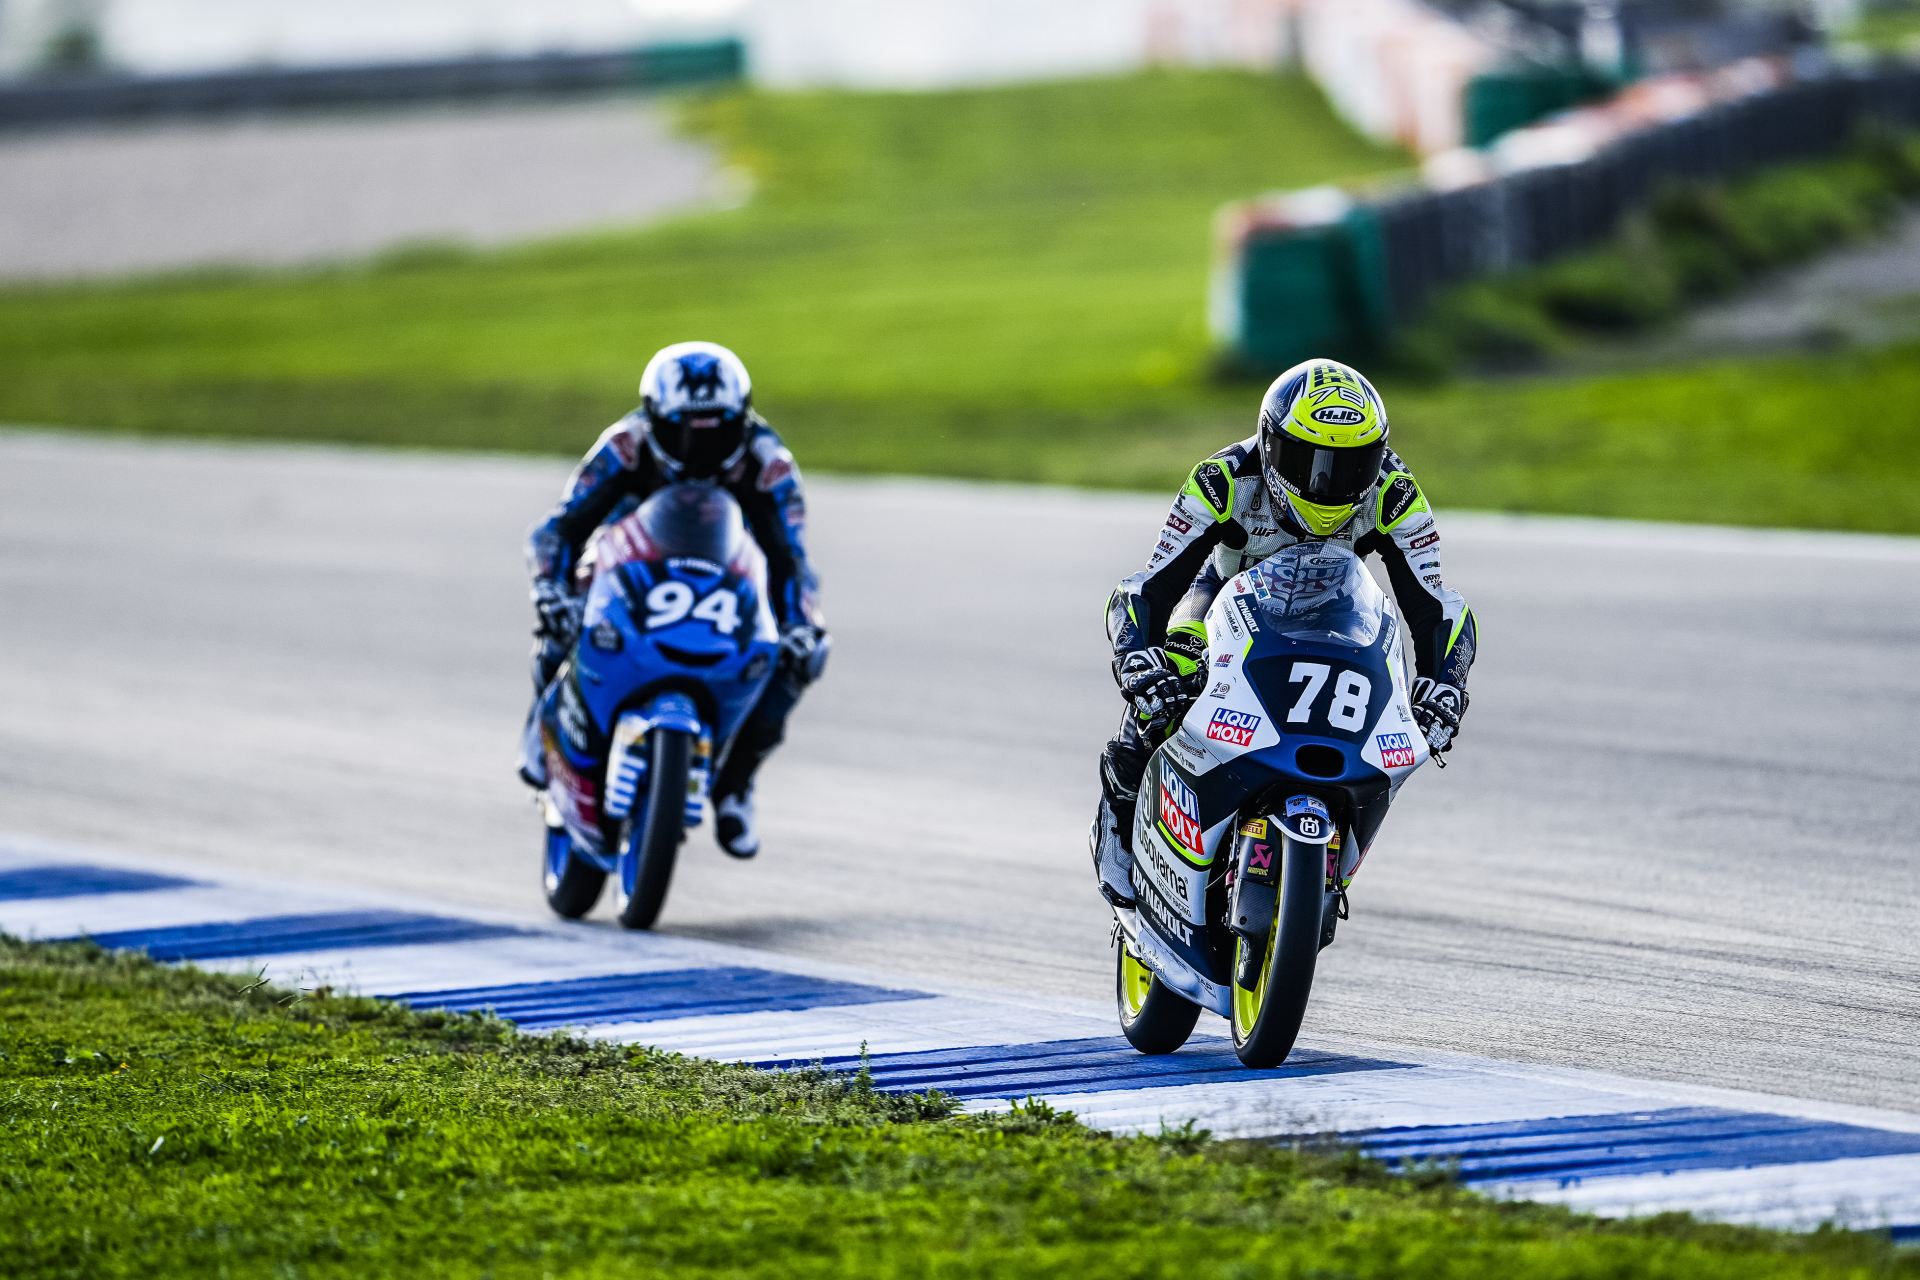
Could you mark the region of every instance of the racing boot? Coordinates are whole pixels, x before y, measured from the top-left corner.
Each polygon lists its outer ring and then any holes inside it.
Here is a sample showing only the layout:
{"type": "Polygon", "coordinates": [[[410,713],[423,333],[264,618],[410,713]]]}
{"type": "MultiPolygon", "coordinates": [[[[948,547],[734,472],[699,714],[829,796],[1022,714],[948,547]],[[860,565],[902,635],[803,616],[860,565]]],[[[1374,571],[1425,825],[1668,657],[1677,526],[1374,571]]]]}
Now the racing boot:
{"type": "Polygon", "coordinates": [[[1096,866],[1100,892],[1110,905],[1120,909],[1132,909],[1135,905],[1135,890],[1133,884],[1134,856],[1122,839],[1116,819],[1108,802],[1103,798],[1089,832],[1090,851],[1096,866]]]}
{"type": "Polygon", "coordinates": [[[720,797],[715,803],[715,832],[717,842],[725,853],[742,860],[753,858],[760,850],[752,785],[745,790],[720,797]]]}

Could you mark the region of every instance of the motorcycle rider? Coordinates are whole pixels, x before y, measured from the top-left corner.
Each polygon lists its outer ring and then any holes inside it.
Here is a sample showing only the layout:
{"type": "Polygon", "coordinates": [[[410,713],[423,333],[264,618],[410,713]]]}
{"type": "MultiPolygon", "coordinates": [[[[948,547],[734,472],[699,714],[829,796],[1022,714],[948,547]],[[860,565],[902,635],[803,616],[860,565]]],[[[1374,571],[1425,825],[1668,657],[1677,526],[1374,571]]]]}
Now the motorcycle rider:
{"type": "Polygon", "coordinates": [[[805,548],[805,500],[795,460],[769,424],[751,407],[752,383],[743,362],[728,348],[709,342],[683,342],[663,348],[648,361],[640,381],[641,406],[605,430],[571,476],[559,505],[531,531],[527,551],[536,621],[532,669],[535,697],[523,741],[519,774],[529,785],[541,790],[548,783],[537,715],[540,698],[568,657],[578,633],[585,598],[575,590],[574,571],[582,549],[596,528],[630,514],[651,492],[684,480],[716,484],[734,496],[767,562],[769,599],[781,631],[781,652],[774,676],[740,728],[713,782],[717,841],[726,852],[744,860],[760,850],[753,796],[754,773],[783,738],[785,723],[802,692],[823,670],[831,644],[818,603],[818,582],[805,548]]]}
{"type": "Polygon", "coordinates": [[[1145,569],[1120,582],[1109,601],[1107,622],[1114,653],[1112,670],[1128,706],[1101,759],[1102,798],[1090,840],[1102,894],[1115,906],[1131,907],[1134,899],[1132,833],[1141,782],[1152,751],[1204,687],[1207,647],[1204,616],[1226,580],[1287,547],[1309,540],[1345,543],[1358,553],[1380,555],[1413,644],[1417,676],[1411,690],[1415,718],[1436,757],[1450,749],[1468,704],[1466,681],[1478,645],[1474,617],[1463,598],[1443,582],[1434,514],[1411,472],[1388,446],[1388,415],[1374,386],[1354,369],[1332,360],[1313,359],[1293,367],[1274,381],[1263,396],[1256,433],[1197,464],[1173,504],[1145,569]]]}

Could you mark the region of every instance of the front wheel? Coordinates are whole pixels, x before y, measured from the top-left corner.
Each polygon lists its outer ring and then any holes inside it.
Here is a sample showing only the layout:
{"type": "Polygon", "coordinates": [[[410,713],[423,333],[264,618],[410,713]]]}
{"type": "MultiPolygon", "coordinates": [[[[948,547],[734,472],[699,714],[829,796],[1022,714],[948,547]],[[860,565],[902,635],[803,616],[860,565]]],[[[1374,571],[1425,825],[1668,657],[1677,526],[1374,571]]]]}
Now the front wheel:
{"type": "Polygon", "coordinates": [[[649,784],[644,812],[623,826],[616,883],[616,903],[620,925],[632,929],[651,929],[664,905],[678,850],[684,836],[692,745],[691,736],[678,729],[658,728],[650,731],[648,744],[649,784]]]}
{"type": "MultiPolygon", "coordinates": [[[[1305,844],[1288,837],[1284,841],[1284,854],[1273,928],[1264,944],[1268,952],[1253,991],[1233,983],[1230,1021],[1234,1046],[1241,1061],[1251,1068],[1279,1067],[1291,1052],[1304,1017],[1320,943],[1325,896],[1326,856],[1324,846],[1305,844]]],[[[1236,943],[1236,974],[1249,942],[1243,938],[1236,943]]]]}
{"type": "Polygon", "coordinates": [[[1123,937],[1117,945],[1116,996],[1122,1030],[1130,1044],[1145,1055],[1167,1054],[1179,1049],[1187,1040],[1195,1027],[1201,1007],[1165,986],[1148,966],[1134,956],[1123,937]]]}
{"type": "Polygon", "coordinates": [[[563,827],[548,826],[545,830],[545,845],[543,867],[543,888],[550,908],[564,919],[578,919],[590,911],[600,896],[607,876],[605,872],[581,858],[573,856],[571,839],[563,827]]]}

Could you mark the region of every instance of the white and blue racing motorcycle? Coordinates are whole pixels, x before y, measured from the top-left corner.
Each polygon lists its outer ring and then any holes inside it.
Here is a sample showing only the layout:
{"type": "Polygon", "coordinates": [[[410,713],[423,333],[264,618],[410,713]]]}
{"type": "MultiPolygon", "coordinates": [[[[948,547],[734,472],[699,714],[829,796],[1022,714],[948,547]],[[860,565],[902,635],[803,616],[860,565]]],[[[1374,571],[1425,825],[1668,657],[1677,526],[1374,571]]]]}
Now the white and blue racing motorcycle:
{"type": "Polygon", "coordinates": [[[1429,757],[1428,745],[1414,722],[1396,615],[1357,555],[1340,543],[1290,547],[1230,580],[1207,613],[1209,686],[1150,759],[1134,827],[1136,907],[1118,910],[1117,1004],[1127,1039],[1143,1053],[1170,1053],[1187,1041],[1203,1008],[1228,1019],[1238,1057],[1249,1067],[1274,1067],[1286,1061],[1303,1021],[1319,951],[1333,940],[1348,885],[1400,785],[1429,757]]]}

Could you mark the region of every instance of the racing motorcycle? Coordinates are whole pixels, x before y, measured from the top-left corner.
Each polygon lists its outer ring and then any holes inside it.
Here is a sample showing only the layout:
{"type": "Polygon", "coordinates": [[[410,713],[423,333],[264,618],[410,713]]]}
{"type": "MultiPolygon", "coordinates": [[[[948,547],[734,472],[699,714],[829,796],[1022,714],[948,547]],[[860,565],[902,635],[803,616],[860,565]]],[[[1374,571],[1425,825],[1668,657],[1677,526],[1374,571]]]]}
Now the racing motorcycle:
{"type": "Polygon", "coordinates": [[[1238,1058],[1249,1067],[1278,1067],[1291,1052],[1305,1013],[1318,954],[1332,940],[1345,911],[1345,891],[1399,788],[1430,755],[1412,714],[1396,615],[1354,551],[1329,542],[1290,547],[1233,578],[1207,612],[1209,686],[1151,757],[1134,823],[1136,907],[1117,910],[1116,996],[1124,1034],[1144,1054],[1172,1053],[1190,1037],[1202,1008],[1227,1018],[1238,1058]]]}
{"type": "Polygon", "coordinates": [[[549,782],[540,800],[546,824],[543,878],[547,903],[561,917],[576,918],[591,910],[611,877],[620,923],[627,928],[651,928],[663,906],[681,841],[704,817],[713,770],[771,678],[778,649],[778,632],[766,594],[766,563],[733,497],[713,485],[677,484],[658,490],[629,514],[600,528],[584,549],[576,580],[586,595],[579,637],[537,710],[549,782]]]}

